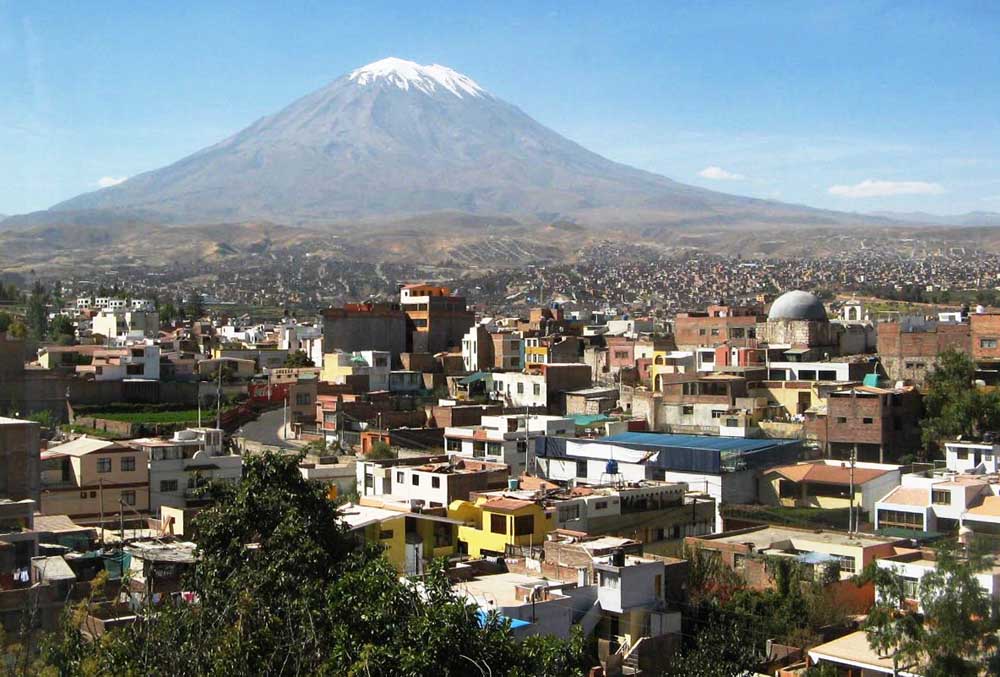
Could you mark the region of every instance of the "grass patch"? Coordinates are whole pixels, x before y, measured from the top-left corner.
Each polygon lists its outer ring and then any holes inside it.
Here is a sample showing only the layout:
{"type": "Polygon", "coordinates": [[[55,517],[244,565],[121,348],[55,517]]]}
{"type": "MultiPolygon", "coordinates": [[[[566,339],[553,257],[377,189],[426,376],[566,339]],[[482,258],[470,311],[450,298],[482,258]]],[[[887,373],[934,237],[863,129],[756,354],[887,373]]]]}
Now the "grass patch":
{"type": "Polygon", "coordinates": [[[719,509],[723,518],[742,520],[797,527],[846,530],[848,526],[848,508],[828,509],[804,507],[767,506],[745,505],[724,505],[719,509]]]}
{"type": "Polygon", "coordinates": [[[104,412],[98,411],[85,414],[90,417],[132,423],[160,423],[164,424],[183,423],[197,421],[198,417],[198,409],[184,409],[186,410],[132,411],[125,412],[119,411],[104,412]]]}
{"type": "Polygon", "coordinates": [[[90,427],[78,425],[63,425],[59,428],[65,432],[73,433],[106,440],[117,440],[119,437],[105,431],[95,429],[90,427]]]}

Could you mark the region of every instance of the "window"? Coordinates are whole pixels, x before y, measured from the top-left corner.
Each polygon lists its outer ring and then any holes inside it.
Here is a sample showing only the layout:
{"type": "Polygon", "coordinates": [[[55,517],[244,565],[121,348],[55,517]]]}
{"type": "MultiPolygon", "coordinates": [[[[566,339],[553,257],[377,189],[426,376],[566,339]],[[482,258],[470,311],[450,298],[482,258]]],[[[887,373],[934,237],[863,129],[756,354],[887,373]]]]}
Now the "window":
{"type": "Polygon", "coordinates": [[[176,492],[178,489],[178,480],[161,480],[160,485],[160,492],[176,492]]]}
{"type": "Polygon", "coordinates": [[[598,501],[596,502],[595,503],[595,510],[603,510],[607,509],[608,505],[608,501],[598,501]]]}
{"type": "Polygon", "coordinates": [[[400,484],[404,482],[404,473],[401,471],[397,471],[396,474],[396,482],[400,484]]]}
{"type": "Polygon", "coordinates": [[[531,535],[534,531],[534,515],[523,515],[514,517],[514,535],[516,536],[531,535]]]}
{"type": "Polygon", "coordinates": [[[694,405],[682,405],[682,415],[694,415],[694,405]]]}
{"type": "Polygon", "coordinates": [[[123,472],[130,472],[135,471],[136,467],[136,460],[134,456],[128,456],[120,458],[120,470],[123,472]]]}
{"type": "Polygon", "coordinates": [[[504,515],[496,514],[490,514],[490,532],[497,534],[507,534],[506,522],[506,518],[504,515]]]}
{"type": "Polygon", "coordinates": [[[892,510],[878,510],[878,526],[881,528],[885,526],[891,526],[919,530],[923,529],[923,516],[919,513],[914,513],[892,510]]]}
{"type": "Polygon", "coordinates": [[[779,497],[782,498],[791,499],[798,498],[799,494],[799,488],[797,484],[791,481],[783,479],[779,481],[779,497]]]}
{"type": "Polygon", "coordinates": [[[618,359],[628,359],[628,351],[615,351],[615,358],[618,359]]]}
{"type": "Polygon", "coordinates": [[[452,438],[447,438],[446,443],[446,447],[448,451],[452,451],[459,452],[462,450],[462,445],[461,440],[452,438]]]}
{"type": "Polygon", "coordinates": [[[798,378],[800,380],[816,380],[817,376],[816,370],[804,369],[799,371],[798,378]]]}
{"type": "Polygon", "coordinates": [[[600,574],[600,586],[612,589],[618,589],[620,586],[620,579],[618,574],[609,572],[601,571],[600,574]]]}
{"type": "Polygon", "coordinates": [[[394,534],[394,530],[390,529],[384,529],[379,531],[379,540],[388,540],[393,538],[394,534]]]}
{"type": "Polygon", "coordinates": [[[852,556],[837,555],[840,565],[841,572],[850,574],[854,574],[856,571],[856,559],[852,556]]]}
{"type": "Polygon", "coordinates": [[[576,463],[576,474],[575,472],[577,478],[586,478],[588,473],[587,468],[587,460],[577,460],[576,463]]]}
{"type": "Polygon", "coordinates": [[[833,381],[837,380],[837,375],[835,370],[818,370],[818,380],[825,381],[833,381]]]}
{"type": "Polygon", "coordinates": [[[849,498],[850,494],[848,486],[817,483],[806,483],[806,495],[813,497],[826,497],[849,498]]]}
{"type": "Polygon", "coordinates": [[[500,442],[488,442],[487,445],[487,453],[490,455],[500,455],[502,452],[502,448],[500,442]]]}
{"type": "Polygon", "coordinates": [[[705,328],[701,328],[698,333],[699,333],[700,336],[705,336],[706,334],[707,333],[705,328]]]}
{"type": "Polygon", "coordinates": [[[522,382],[518,382],[517,385],[517,393],[520,394],[524,394],[524,383],[522,382]]]}
{"type": "Polygon", "coordinates": [[[983,338],[979,340],[980,348],[987,349],[994,349],[998,347],[998,342],[996,338],[983,338]]]}
{"type": "Polygon", "coordinates": [[[411,484],[415,486],[419,486],[420,482],[419,476],[415,473],[411,475],[411,484]]]}
{"type": "Polygon", "coordinates": [[[123,502],[127,505],[132,506],[136,505],[136,492],[133,490],[123,490],[121,493],[121,498],[123,502]]]}
{"type": "Polygon", "coordinates": [[[97,459],[96,466],[96,472],[101,473],[110,473],[112,469],[112,462],[111,458],[107,457],[102,457],[97,459]]]}
{"type": "Polygon", "coordinates": [[[714,336],[719,336],[719,332],[720,333],[718,328],[712,328],[711,331],[711,335],[714,336]]]}
{"type": "Polygon", "coordinates": [[[713,419],[718,419],[723,417],[727,414],[727,410],[712,410],[711,414],[713,419]]]}
{"type": "Polygon", "coordinates": [[[374,488],[374,476],[371,474],[365,474],[365,488],[374,488]]]}
{"type": "Polygon", "coordinates": [[[296,393],[296,405],[307,405],[311,404],[311,393],[296,393]]]}
{"type": "Polygon", "coordinates": [[[746,555],[739,553],[734,553],[733,566],[734,570],[738,572],[744,572],[746,568],[746,555]]]}
{"type": "Polygon", "coordinates": [[[80,492],[80,497],[81,499],[85,499],[88,497],[88,493],[87,491],[84,491],[80,492]]]}
{"type": "Polygon", "coordinates": [[[847,423],[847,418],[842,416],[838,416],[837,418],[836,416],[836,422],[840,424],[844,424],[847,423]]]}
{"type": "Polygon", "coordinates": [[[874,419],[870,417],[863,417],[862,419],[862,423],[868,425],[872,424],[874,423],[874,419]]]}
{"type": "Polygon", "coordinates": [[[903,594],[906,599],[913,600],[918,599],[919,593],[919,579],[908,577],[901,577],[903,594]]]}
{"type": "Polygon", "coordinates": [[[932,490],[932,503],[936,505],[950,505],[950,492],[945,490],[932,490]]]}
{"type": "Polygon", "coordinates": [[[432,488],[440,488],[440,477],[434,476],[432,476],[431,480],[431,484],[432,488]]]}
{"type": "Polygon", "coordinates": [[[525,455],[527,451],[527,442],[523,441],[517,441],[517,452],[521,455],[525,455]]]}
{"type": "Polygon", "coordinates": [[[566,506],[559,506],[558,511],[558,518],[560,522],[564,522],[579,518],[580,508],[579,503],[566,506]]]}
{"type": "Polygon", "coordinates": [[[968,458],[968,451],[966,450],[961,450],[957,451],[957,458],[960,460],[967,460],[968,458]]]}
{"type": "Polygon", "coordinates": [[[97,491],[90,491],[90,498],[92,499],[97,497],[97,491]]]}
{"type": "Polygon", "coordinates": [[[740,425],[739,419],[731,418],[727,419],[726,420],[725,425],[728,427],[739,427],[740,425]]]}

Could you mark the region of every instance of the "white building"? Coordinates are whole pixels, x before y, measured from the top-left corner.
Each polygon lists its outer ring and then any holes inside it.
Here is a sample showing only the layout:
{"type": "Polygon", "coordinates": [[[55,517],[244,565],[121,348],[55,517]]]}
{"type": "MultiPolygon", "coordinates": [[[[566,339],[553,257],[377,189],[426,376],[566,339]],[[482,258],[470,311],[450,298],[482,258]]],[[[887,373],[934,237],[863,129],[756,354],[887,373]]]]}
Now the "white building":
{"type": "MultiPolygon", "coordinates": [[[[907,600],[916,604],[919,611],[923,611],[919,595],[921,581],[925,575],[935,570],[937,565],[932,551],[911,551],[895,556],[876,560],[876,566],[893,572],[902,579],[904,593],[907,600]]],[[[1000,600],[1000,566],[994,565],[988,569],[974,574],[977,581],[989,597],[996,602],[1000,600]]],[[[881,596],[876,589],[876,598],[881,596]]]]}
{"type": "Polygon", "coordinates": [[[137,311],[107,308],[98,313],[92,320],[92,332],[106,337],[110,339],[118,337],[131,336],[154,339],[158,338],[160,326],[158,313],[154,311],[137,311]]]}
{"type": "Polygon", "coordinates": [[[445,447],[448,454],[506,464],[510,469],[511,476],[516,477],[523,473],[534,469],[534,439],[546,435],[571,435],[575,433],[575,424],[572,418],[542,415],[504,415],[500,416],[483,416],[479,426],[446,427],[445,432],[445,447]]]}
{"type": "Polygon", "coordinates": [[[494,397],[514,407],[547,407],[547,400],[546,377],[541,374],[533,374],[518,372],[493,373],[494,397]]]}
{"type": "Polygon", "coordinates": [[[373,496],[429,508],[446,507],[456,500],[469,500],[470,493],[497,489],[506,486],[508,479],[508,468],[504,464],[453,457],[437,456],[387,460],[359,460],[356,465],[356,489],[359,496],[373,496]]]}
{"type": "Polygon", "coordinates": [[[126,347],[94,351],[90,365],[77,365],[75,369],[77,373],[86,376],[91,374],[96,381],[112,381],[128,379],[137,379],[160,380],[160,353],[159,346],[142,344],[133,344],[126,347]]]}
{"type": "Polygon", "coordinates": [[[243,458],[237,454],[229,454],[223,445],[223,430],[211,428],[194,428],[176,432],[171,439],[149,438],[132,440],[127,443],[134,448],[145,450],[149,457],[149,481],[150,511],[155,515],[163,505],[182,508],[199,504],[198,490],[213,480],[239,482],[243,473],[243,458]]]}

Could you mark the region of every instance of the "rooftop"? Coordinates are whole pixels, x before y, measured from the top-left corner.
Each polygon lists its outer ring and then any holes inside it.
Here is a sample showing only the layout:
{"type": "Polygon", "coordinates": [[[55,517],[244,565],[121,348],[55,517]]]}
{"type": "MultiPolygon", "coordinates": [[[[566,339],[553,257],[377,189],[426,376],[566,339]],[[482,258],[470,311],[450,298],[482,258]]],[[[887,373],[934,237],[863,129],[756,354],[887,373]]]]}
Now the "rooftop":
{"type": "Polygon", "coordinates": [[[863,484],[889,473],[890,469],[879,469],[855,467],[853,474],[849,465],[833,465],[820,462],[816,463],[802,463],[775,467],[770,469],[768,473],[776,473],[793,482],[812,482],[837,485],[850,485],[852,482],[859,485],[863,484]]]}
{"type": "Polygon", "coordinates": [[[910,487],[903,487],[901,486],[896,488],[879,501],[882,504],[905,505],[919,507],[925,507],[930,505],[930,491],[928,488],[910,487]]]}
{"type": "Polygon", "coordinates": [[[780,443],[786,443],[790,440],[737,438],[676,434],[632,432],[625,432],[601,438],[599,441],[655,447],[675,447],[716,451],[749,452],[770,448],[780,443]]]}
{"type": "MultiPolygon", "coordinates": [[[[893,660],[890,656],[883,657],[871,648],[866,633],[862,631],[857,631],[815,647],[809,651],[809,656],[815,661],[823,658],[838,663],[859,667],[866,667],[876,670],[880,673],[893,674],[893,660]]],[[[899,670],[900,677],[917,677],[916,673],[912,673],[904,670],[899,670]]]]}
{"type": "Polygon", "coordinates": [[[701,537],[715,543],[752,544],[755,551],[770,549],[784,541],[799,550],[807,550],[810,543],[866,547],[896,542],[901,539],[888,538],[862,534],[850,535],[845,532],[822,530],[799,529],[787,527],[766,526],[758,528],[744,529],[701,537]]]}
{"type": "Polygon", "coordinates": [[[110,449],[120,449],[125,447],[116,442],[83,436],[67,443],[51,448],[42,454],[42,458],[56,458],[62,456],[83,456],[98,451],[110,449]]]}

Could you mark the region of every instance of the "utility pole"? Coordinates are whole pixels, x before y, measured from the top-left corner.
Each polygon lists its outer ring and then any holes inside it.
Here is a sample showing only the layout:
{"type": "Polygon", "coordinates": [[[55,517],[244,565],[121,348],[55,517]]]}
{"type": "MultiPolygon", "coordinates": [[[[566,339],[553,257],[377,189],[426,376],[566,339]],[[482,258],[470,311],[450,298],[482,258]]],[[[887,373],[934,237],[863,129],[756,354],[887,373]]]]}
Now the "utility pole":
{"type": "Polygon", "coordinates": [[[222,376],[223,358],[220,358],[218,366],[217,391],[217,406],[216,429],[220,429],[221,405],[221,384],[222,376]]]}
{"type": "Polygon", "coordinates": [[[104,510],[103,487],[103,478],[99,478],[99,508],[100,514],[101,536],[102,547],[104,543],[104,510]]]}
{"type": "Polygon", "coordinates": [[[853,535],[857,527],[854,506],[855,498],[855,468],[857,452],[857,444],[855,443],[852,448],[850,456],[850,461],[849,516],[848,532],[853,535]]]}

